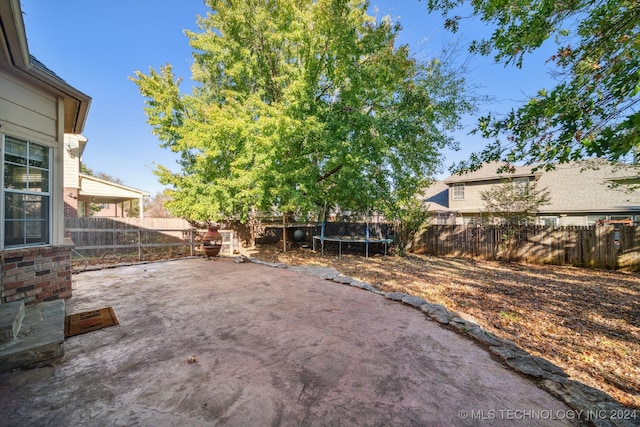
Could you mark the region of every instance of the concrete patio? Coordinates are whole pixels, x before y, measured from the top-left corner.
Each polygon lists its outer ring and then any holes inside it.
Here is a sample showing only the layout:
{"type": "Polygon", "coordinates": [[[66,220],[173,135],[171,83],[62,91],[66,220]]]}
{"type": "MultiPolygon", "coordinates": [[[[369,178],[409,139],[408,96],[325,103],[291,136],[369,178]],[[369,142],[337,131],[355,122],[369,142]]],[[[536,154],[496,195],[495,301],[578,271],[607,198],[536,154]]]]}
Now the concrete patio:
{"type": "Polygon", "coordinates": [[[374,293],[295,271],[252,263],[236,263],[231,257],[212,260],[196,258],[83,272],[74,276],[74,296],[66,303],[67,315],[112,305],[121,324],[64,340],[65,356],[51,365],[0,374],[0,425],[51,425],[256,426],[417,425],[421,426],[482,425],[573,425],[570,408],[523,376],[509,369],[473,340],[456,333],[425,316],[421,310],[374,293]]]}

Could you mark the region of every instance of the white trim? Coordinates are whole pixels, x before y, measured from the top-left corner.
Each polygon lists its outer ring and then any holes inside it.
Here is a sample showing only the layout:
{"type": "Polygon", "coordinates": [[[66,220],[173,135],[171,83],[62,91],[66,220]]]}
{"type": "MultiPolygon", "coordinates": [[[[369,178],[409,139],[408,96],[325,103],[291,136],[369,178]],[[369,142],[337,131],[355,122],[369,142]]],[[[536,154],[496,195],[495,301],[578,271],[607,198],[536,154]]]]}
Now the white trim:
{"type": "Polygon", "coordinates": [[[464,200],[465,198],[465,183],[455,183],[453,184],[452,185],[452,199],[455,200],[464,200]],[[460,188],[461,190],[461,197],[460,194],[460,188]]]}
{"type": "MultiPolygon", "coordinates": [[[[133,193],[137,196],[134,198],[138,198],[140,196],[145,196],[149,197],[150,195],[149,193],[138,189],[109,181],[101,179],[91,175],[80,173],[79,176],[82,179],[86,179],[101,184],[110,188],[113,188],[127,192],[133,193]]],[[[90,195],[89,193],[84,195],[90,195]]]]}

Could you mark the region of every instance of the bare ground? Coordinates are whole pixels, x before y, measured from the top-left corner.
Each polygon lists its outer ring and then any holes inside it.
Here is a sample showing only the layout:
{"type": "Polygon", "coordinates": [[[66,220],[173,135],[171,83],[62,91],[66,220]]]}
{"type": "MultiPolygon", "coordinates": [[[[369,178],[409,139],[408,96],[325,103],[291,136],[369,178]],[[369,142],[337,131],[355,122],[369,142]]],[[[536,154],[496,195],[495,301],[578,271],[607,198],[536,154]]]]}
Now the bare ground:
{"type": "Polygon", "coordinates": [[[380,290],[404,292],[473,316],[484,329],[513,342],[533,354],[544,358],[563,368],[572,378],[604,391],[624,405],[640,409],[640,274],[627,273],[559,266],[518,264],[413,255],[402,257],[394,256],[328,255],[322,256],[308,249],[293,249],[283,253],[274,246],[262,246],[248,254],[258,259],[295,265],[320,265],[334,268],[343,274],[369,283],[380,290]]]}

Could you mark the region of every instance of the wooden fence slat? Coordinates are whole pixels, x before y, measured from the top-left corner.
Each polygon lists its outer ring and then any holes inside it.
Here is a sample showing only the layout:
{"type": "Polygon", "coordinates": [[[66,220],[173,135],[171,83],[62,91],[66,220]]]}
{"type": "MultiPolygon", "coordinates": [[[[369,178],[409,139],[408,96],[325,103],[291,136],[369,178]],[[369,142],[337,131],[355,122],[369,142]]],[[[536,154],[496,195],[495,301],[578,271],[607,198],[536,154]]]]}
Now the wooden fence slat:
{"type": "Polygon", "coordinates": [[[470,257],[489,260],[508,259],[514,261],[524,261],[532,263],[561,265],[566,264],[577,266],[612,269],[621,268],[628,270],[640,271],[640,227],[622,225],[618,226],[556,227],[531,226],[511,231],[501,227],[483,227],[460,225],[431,225],[425,229],[416,240],[418,248],[414,248],[424,253],[440,256],[470,257]]]}

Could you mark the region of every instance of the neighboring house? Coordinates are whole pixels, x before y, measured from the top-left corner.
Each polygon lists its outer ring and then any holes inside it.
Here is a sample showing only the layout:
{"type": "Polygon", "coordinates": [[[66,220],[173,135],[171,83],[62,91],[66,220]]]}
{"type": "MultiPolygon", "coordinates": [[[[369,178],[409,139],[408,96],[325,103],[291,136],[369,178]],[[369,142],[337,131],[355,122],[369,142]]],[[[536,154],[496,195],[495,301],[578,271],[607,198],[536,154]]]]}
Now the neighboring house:
{"type": "Polygon", "coordinates": [[[139,216],[143,218],[143,207],[144,197],[150,197],[149,193],[82,173],[82,156],[88,140],[79,134],[66,134],[65,139],[64,162],[64,193],[65,217],[69,218],[90,216],[97,217],[127,217],[126,211],[131,212],[135,203],[139,208],[139,216]],[[91,215],[90,204],[97,204],[102,205],[103,209],[91,215]]]}
{"type": "Polygon", "coordinates": [[[91,98],[67,83],[30,54],[19,0],[0,0],[0,141],[2,145],[2,196],[0,200],[1,224],[0,231],[0,256],[2,266],[0,288],[0,303],[19,301],[34,303],[70,297],[72,293],[71,262],[72,243],[65,242],[64,221],[63,151],[65,153],[64,134],[82,134],[91,98]]]}
{"type": "Polygon", "coordinates": [[[423,200],[428,210],[434,214],[433,222],[439,224],[481,224],[484,204],[480,194],[507,179],[524,184],[536,182],[539,190],[546,189],[550,195],[550,202],[540,207],[538,212],[539,224],[557,226],[589,226],[600,220],[620,220],[625,219],[640,223],[640,191],[629,192],[626,187],[611,188],[611,184],[638,176],[638,170],[633,168],[614,167],[600,162],[597,169],[590,168],[588,162],[575,162],[567,164],[560,164],[552,171],[539,170],[533,173],[531,165],[515,167],[514,173],[496,173],[500,165],[495,163],[485,165],[477,171],[462,175],[454,175],[429,187],[423,194],[423,200]]]}

